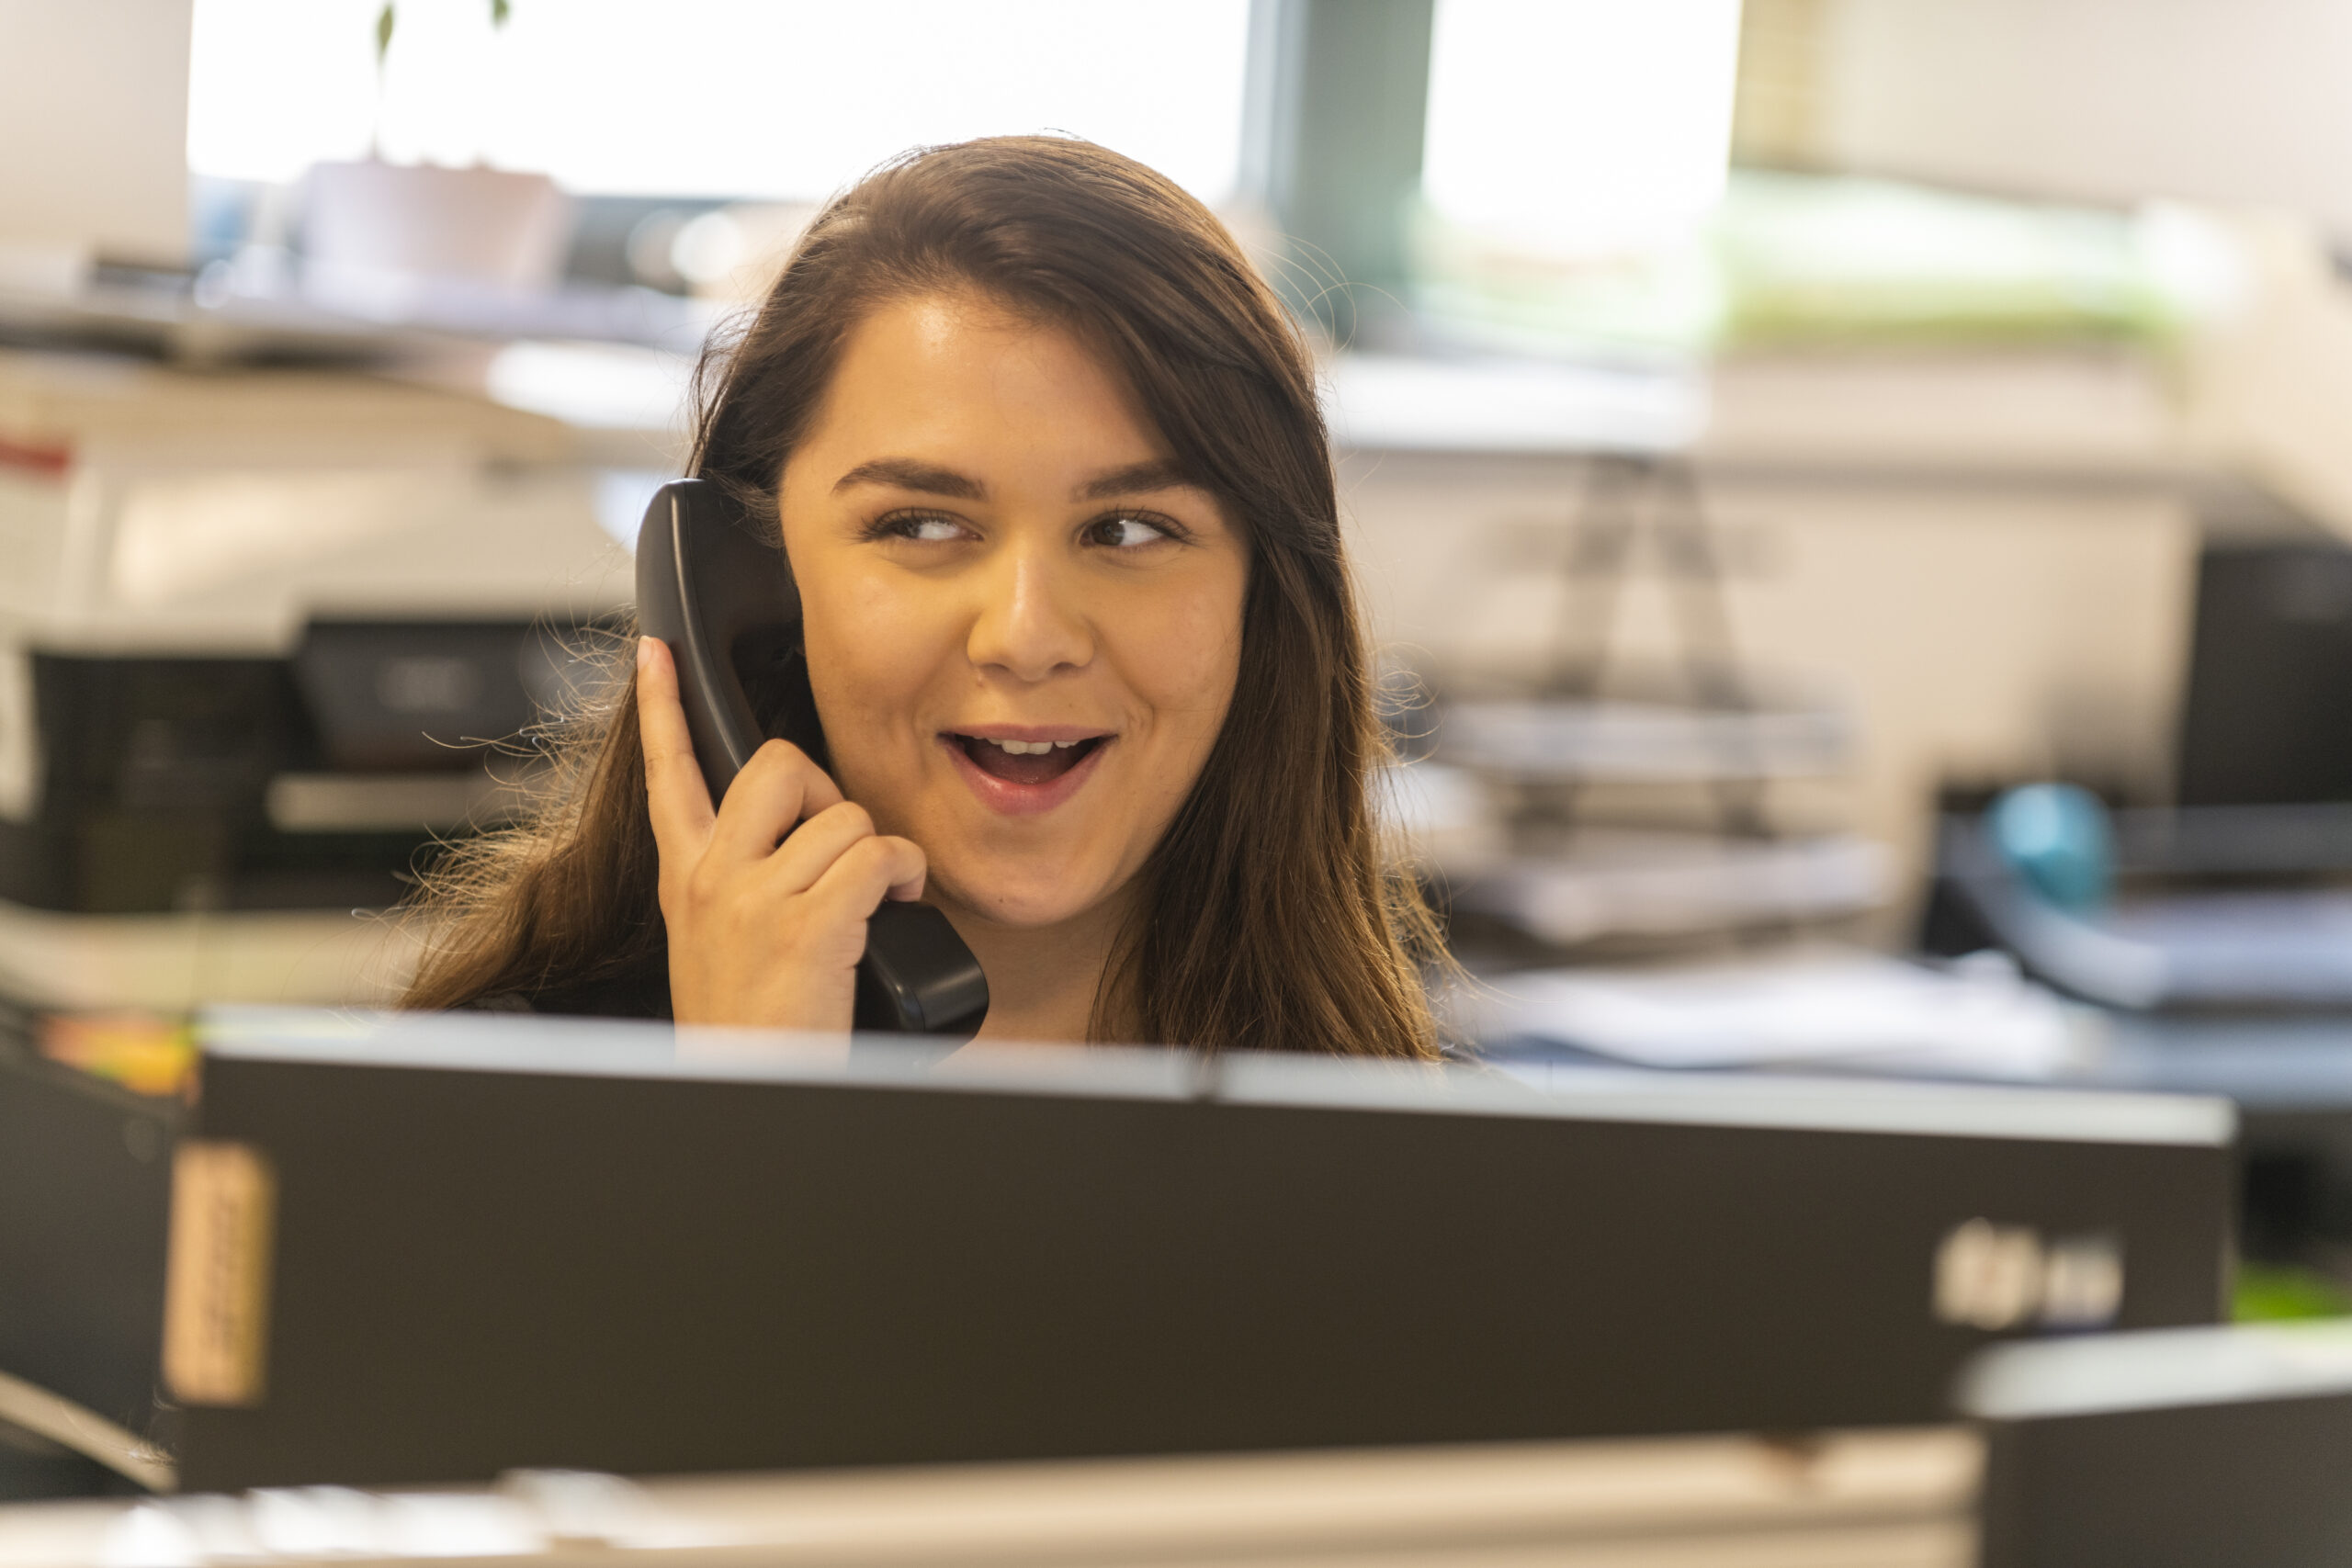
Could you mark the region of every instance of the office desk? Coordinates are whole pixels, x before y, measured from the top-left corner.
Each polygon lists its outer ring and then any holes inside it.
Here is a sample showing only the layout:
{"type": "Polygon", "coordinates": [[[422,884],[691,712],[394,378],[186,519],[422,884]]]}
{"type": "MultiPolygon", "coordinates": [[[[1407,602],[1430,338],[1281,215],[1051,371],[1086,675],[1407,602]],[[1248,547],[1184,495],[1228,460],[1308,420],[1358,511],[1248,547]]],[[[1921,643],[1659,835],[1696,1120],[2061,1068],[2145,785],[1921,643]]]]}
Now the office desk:
{"type": "Polygon", "coordinates": [[[2224,1016],[2110,1014],[2109,1044],[2076,1079],[2107,1087],[2218,1095],[2233,1100],[2248,1118],[2352,1117],[2352,1016],[2325,1015],[2224,1016]]]}
{"type": "Polygon", "coordinates": [[[144,1502],[0,1506],[0,1568],[119,1568],[131,1563],[354,1563],[493,1558],[518,1564],[615,1563],[641,1551],[681,1568],[710,1564],[1143,1564],[1481,1565],[1560,1564],[1578,1568],[1961,1568],[1973,1562],[1981,1447],[1963,1428],[1933,1428],[1829,1437],[1800,1447],[1727,1438],[824,1472],[629,1483],[583,1472],[522,1472],[495,1488],[424,1494],[315,1489],[144,1502]]]}

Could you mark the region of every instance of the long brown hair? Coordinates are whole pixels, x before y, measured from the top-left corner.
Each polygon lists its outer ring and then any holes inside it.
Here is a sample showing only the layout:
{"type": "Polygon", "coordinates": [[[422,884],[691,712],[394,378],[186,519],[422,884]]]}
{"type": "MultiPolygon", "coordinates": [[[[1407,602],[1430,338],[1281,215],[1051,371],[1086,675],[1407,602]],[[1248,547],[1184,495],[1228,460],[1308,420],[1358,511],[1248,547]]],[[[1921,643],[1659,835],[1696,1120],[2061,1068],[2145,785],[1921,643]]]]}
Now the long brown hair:
{"type": "MultiPolygon", "coordinates": [[[[705,361],[694,467],[773,525],[784,462],[814,417],[853,326],[877,305],[911,297],[966,291],[1086,340],[1126,381],[1187,479],[1220,499],[1250,549],[1238,677],[1227,718],[1198,780],[1150,860],[1094,1008],[1093,1034],[1180,1045],[1421,1056],[1436,1048],[1421,966],[1442,960],[1428,912],[1410,879],[1387,863],[1369,793],[1385,750],[1339,525],[1334,476],[1309,358],[1293,324],[1218,220],[1174,184],[1127,158],[1079,140],[1019,136],[918,151],[885,166],[829,205],[804,234],[756,317],[705,361]]],[[[406,1006],[446,1009],[497,995],[568,996],[633,980],[657,986],[667,966],[632,685],[621,684],[558,746],[566,769],[553,799],[534,821],[456,848],[429,878],[417,904],[434,929],[406,1006]]]]}

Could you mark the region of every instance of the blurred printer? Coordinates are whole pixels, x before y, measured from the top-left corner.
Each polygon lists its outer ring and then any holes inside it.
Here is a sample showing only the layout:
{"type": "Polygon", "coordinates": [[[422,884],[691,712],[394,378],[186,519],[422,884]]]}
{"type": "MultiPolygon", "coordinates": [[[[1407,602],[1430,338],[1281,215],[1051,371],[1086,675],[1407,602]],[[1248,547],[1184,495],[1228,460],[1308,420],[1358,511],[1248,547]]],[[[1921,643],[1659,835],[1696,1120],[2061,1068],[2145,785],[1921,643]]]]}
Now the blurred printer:
{"type": "Polygon", "coordinates": [[[582,637],[627,609],[629,560],[597,520],[598,475],[564,423],[457,392],[339,370],[280,368],[202,372],[104,355],[0,349],[0,995],[42,1006],[171,1006],[203,998],[352,1000],[349,954],[320,962],[316,944],[348,936],[353,908],[389,906],[434,838],[488,823],[510,807],[530,748],[506,745],[588,673],[582,637]]]}

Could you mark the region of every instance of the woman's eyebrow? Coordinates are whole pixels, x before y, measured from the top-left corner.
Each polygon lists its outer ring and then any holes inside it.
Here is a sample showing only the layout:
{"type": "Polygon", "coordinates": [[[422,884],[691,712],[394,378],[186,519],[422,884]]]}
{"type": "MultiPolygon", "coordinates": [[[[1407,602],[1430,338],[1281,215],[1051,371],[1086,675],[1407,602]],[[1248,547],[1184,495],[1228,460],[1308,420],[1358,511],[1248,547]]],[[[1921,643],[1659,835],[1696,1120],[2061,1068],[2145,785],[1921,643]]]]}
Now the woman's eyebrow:
{"type": "Polygon", "coordinates": [[[1189,484],[1190,480],[1174,460],[1150,459],[1104,472],[1080,487],[1074,498],[1080,501],[1096,501],[1189,484]]]}
{"type": "Polygon", "coordinates": [[[844,473],[831,489],[835,494],[862,484],[875,484],[967,500],[986,500],[986,487],[978,480],[958,472],[916,459],[888,457],[863,462],[844,473]]]}

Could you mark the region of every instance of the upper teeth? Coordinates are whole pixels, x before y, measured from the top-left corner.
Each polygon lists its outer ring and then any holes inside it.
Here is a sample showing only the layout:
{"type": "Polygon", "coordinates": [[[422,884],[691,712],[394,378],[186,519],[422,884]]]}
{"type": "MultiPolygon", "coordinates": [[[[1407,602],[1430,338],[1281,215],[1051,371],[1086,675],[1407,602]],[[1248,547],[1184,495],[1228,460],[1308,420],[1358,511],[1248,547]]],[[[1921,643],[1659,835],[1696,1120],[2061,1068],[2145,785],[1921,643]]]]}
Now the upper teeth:
{"type": "Polygon", "coordinates": [[[1066,749],[1080,743],[1074,740],[1051,741],[1047,740],[1025,741],[1015,739],[989,739],[989,743],[995,745],[1012,754],[1042,754],[1057,749],[1066,749]]]}

